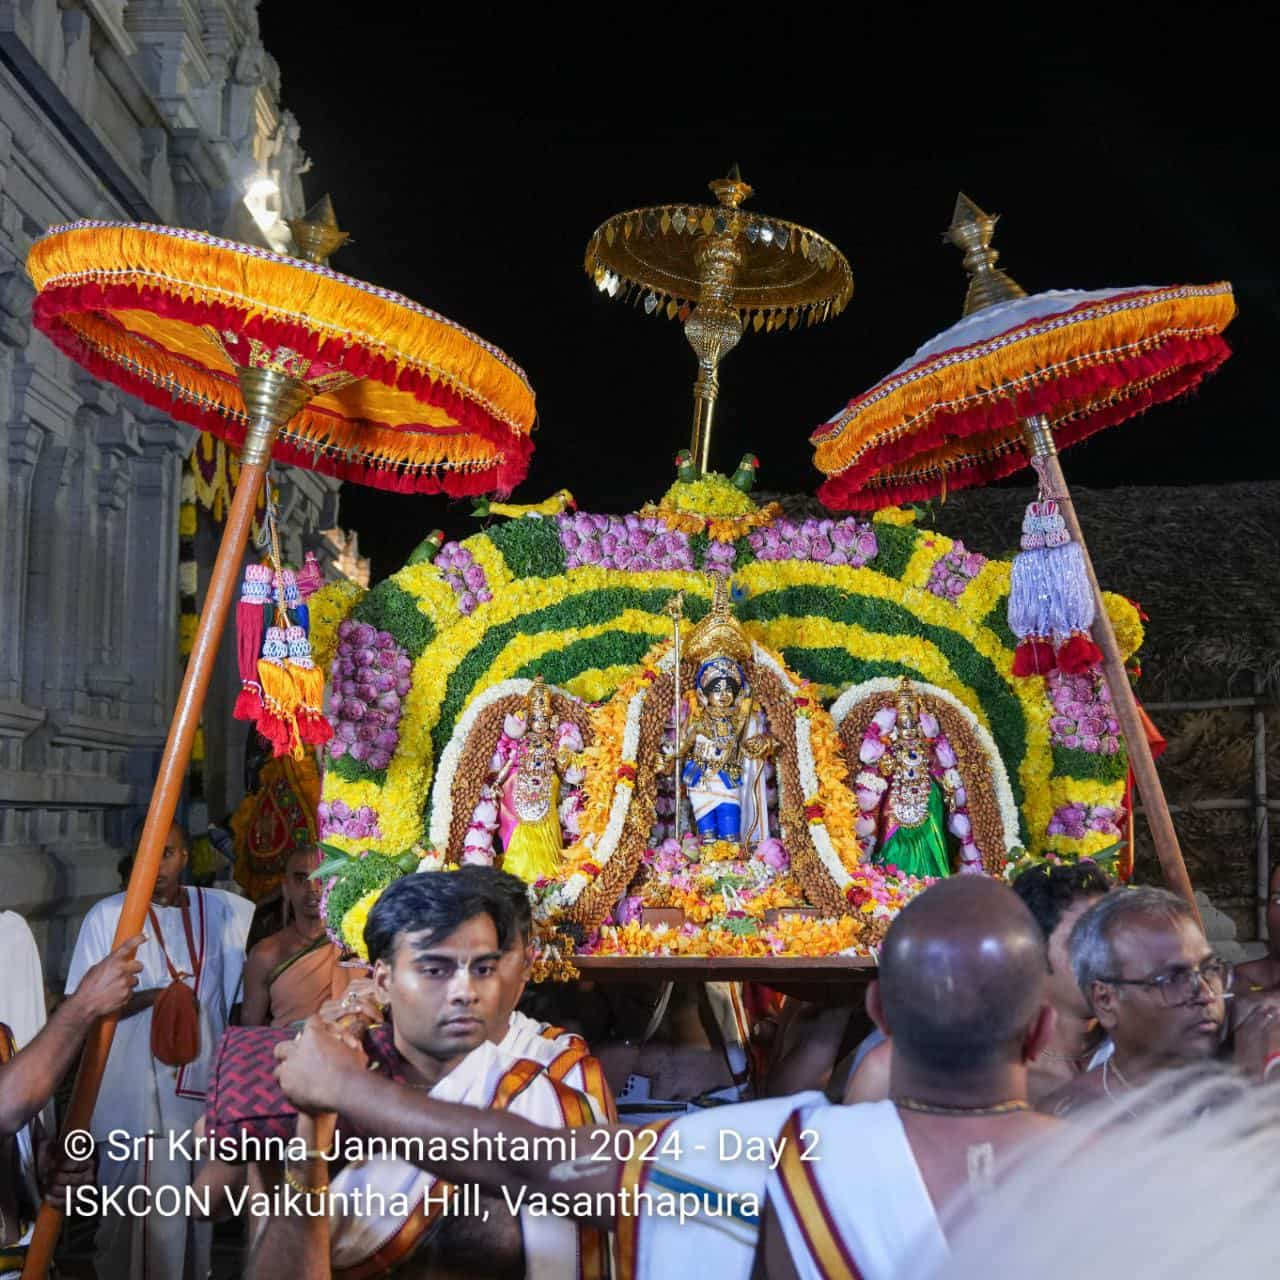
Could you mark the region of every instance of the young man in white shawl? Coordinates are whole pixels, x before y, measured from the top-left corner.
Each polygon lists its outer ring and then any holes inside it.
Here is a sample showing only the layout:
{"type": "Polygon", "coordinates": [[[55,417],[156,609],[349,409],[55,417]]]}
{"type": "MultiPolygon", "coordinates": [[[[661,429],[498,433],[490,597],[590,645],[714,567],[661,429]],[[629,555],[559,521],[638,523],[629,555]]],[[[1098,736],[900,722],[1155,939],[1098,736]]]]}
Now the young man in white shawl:
{"type": "MultiPolygon", "coordinates": [[[[539,1060],[513,1057],[499,1045],[523,980],[506,967],[518,929],[512,896],[494,871],[482,876],[463,870],[409,875],[387,887],[370,913],[365,932],[377,1001],[387,1009],[387,1021],[362,1038],[319,1017],[311,1021],[349,1044],[361,1060],[361,1078],[328,1110],[348,1116],[356,1094],[386,1081],[415,1094],[453,1104],[480,1127],[488,1114],[506,1113],[562,1148],[566,1142],[547,1131],[592,1125],[595,1117],[584,1096],[551,1077],[539,1060]]],[[[373,1277],[395,1268],[397,1277],[524,1277],[528,1280],[595,1280],[608,1274],[607,1235],[558,1217],[522,1212],[502,1196],[480,1197],[463,1163],[452,1169],[451,1185],[405,1161],[380,1156],[348,1164],[331,1176],[327,1161],[314,1155],[286,1166],[284,1185],[320,1207],[328,1190],[327,1213],[283,1213],[268,1221],[253,1250],[249,1275],[264,1280],[286,1273],[294,1280],[373,1277]]],[[[297,1132],[306,1138],[313,1132],[309,1116],[302,1115],[297,1132]]],[[[360,1121],[357,1138],[371,1134],[360,1121]]],[[[468,1134],[459,1150],[471,1152],[468,1134]]]]}
{"type": "MultiPolygon", "coordinates": [[[[194,1148],[189,1136],[204,1109],[210,1066],[239,994],[253,903],[219,890],[183,887],[182,876],[188,857],[188,843],[182,827],[175,823],[168,833],[145,930],[146,940],[135,953],[143,968],[138,986],[120,1016],[90,1127],[98,1147],[98,1182],[103,1189],[140,1187],[185,1189],[193,1181],[194,1148]],[[198,1007],[198,1045],[195,1058],[181,1065],[167,1065],[152,1054],[152,1008],[165,989],[178,980],[193,989],[198,1007]]],[[[104,1213],[99,1222],[95,1251],[101,1273],[122,1280],[140,1280],[145,1276],[181,1277],[189,1264],[195,1277],[208,1274],[212,1231],[208,1223],[192,1223],[183,1215],[131,1215],[122,1209],[104,1213]]],[[[125,895],[121,892],[96,903],[84,919],[72,958],[65,990],[74,994],[92,966],[110,954],[125,895]]]]}
{"type": "MultiPolygon", "coordinates": [[[[987,878],[965,877],[941,882],[914,901],[891,927],[881,957],[881,977],[871,1001],[893,1034],[892,1099],[854,1107],[829,1106],[816,1092],[696,1113],[640,1132],[625,1142],[601,1139],[600,1130],[577,1136],[578,1159],[525,1158],[510,1139],[537,1133],[509,1116],[474,1117],[381,1080],[343,1107],[366,1132],[432,1139],[486,1135],[508,1139],[507,1154],[461,1162],[423,1141],[428,1166],[445,1177],[465,1177],[527,1197],[570,1193],[569,1209],[589,1220],[617,1228],[620,1280],[687,1274],[691,1258],[722,1280],[748,1280],[753,1275],[878,1280],[926,1273],[946,1252],[947,1204],[969,1186],[990,1187],[1010,1167],[1020,1149],[1059,1123],[1030,1110],[1025,1070],[1046,1037],[1053,1016],[1044,1001],[1045,960],[1042,937],[1028,910],[1009,890],[987,878]]],[[[313,1019],[299,1040],[279,1047],[278,1079],[294,1105],[315,1111],[351,1094],[364,1057],[323,1023],[313,1019]]]]}
{"type": "MultiPolygon", "coordinates": [[[[502,992],[496,1018],[498,1048],[507,1056],[537,1061],[552,1079],[582,1094],[589,1104],[593,1117],[604,1124],[617,1122],[614,1098],[601,1065],[582,1036],[557,1026],[531,1018],[516,1010],[528,982],[534,957],[532,918],[527,886],[519,878],[491,867],[464,865],[451,873],[459,884],[473,884],[479,892],[498,894],[507,904],[513,918],[511,937],[500,961],[499,976],[502,992]]],[[[344,996],[321,1007],[320,1017],[356,1033],[381,1023],[384,1016],[371,980],[355,982],[344,996]]]]}

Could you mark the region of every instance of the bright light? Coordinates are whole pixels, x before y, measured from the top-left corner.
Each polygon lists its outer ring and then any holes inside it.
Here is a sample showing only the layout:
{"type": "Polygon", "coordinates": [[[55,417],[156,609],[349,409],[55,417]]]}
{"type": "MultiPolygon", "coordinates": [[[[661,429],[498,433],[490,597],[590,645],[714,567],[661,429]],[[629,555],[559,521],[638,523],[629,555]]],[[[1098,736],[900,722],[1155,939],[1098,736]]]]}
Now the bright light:
{"type": "Polygon", "coordinates": [[[260,175],[248,187],[244,197],[246,204],[252,206],[256,204],[264,205],[274,197],[279,196],[279,187],[275,180],[266,175],[260,175]]]}
{"type": "Polygon", "coordinates": [[[279,252],[287,246],[289,239],[287,230],[282,222],[279,209],[281,192],[278,183],[268,174],[259,174],[248,183],[243,199],[244,204],[267,243],[279,252]]]}

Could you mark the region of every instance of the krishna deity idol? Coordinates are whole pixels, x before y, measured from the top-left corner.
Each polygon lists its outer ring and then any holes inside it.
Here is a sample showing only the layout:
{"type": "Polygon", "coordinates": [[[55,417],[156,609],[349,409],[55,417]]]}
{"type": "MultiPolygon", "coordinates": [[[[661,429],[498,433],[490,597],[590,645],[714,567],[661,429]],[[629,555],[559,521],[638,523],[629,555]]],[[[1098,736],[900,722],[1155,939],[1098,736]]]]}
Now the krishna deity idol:
{"type": "Polygon", "coordinates": [[[670,752],[686,761],[681,775],[700,837],[706,845],[718,840],[753,845],[769,836],[764,765],[778,745],[765,729],[763,716],[753,709],[748,673],[750,665],[751,644],[730,611],[726,580],[717,574],[710,613],[692,630],[687,652],[697,665],[695,683],[698,711],[670,752]]]}

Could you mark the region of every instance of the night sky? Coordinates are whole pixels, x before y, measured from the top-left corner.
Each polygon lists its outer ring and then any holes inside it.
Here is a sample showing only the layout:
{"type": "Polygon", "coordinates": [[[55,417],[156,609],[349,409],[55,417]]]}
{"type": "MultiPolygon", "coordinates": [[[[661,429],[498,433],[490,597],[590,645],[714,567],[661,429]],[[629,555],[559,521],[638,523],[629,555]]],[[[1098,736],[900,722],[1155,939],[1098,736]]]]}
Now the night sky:
{"type": "MultiPolygon", "coordinates": [[[[298,116],[314,169],[303,179],[309,201],[328,191],[354,243],[334,256],[334,267],[427,304],[504,348],[527,372],[538,398],[537,453],[515,501],[536,501],[567,485],[586,509],[628,511],[666,489],[674,453],[688,444],[694,357],[678,326],[598,294],[581,267],[591,231],[612,213],[653,203],[714,201],[705,184],[736,161],[756,191],[747,208],[803,223],[828,236],[850,259],[856,290],[846,313],[822,327],[746,337],[722,365],[713,465],[729,473],[746,450],[761,456],[761,488],[811,493],[820,481],[806,440],[811,430],[959,315],[966,285],[959,252],[940,241],[959,189],[1002,218],[995,241],[1004,268],[1027,289],[1233,281],[1241,313],[1226,333],[1236,355],[1197,395],[1094,438],[1064,456],[1069,479],[1084,486],[1280,479],[1273,392],[1280,339],[1280,282],[1276,268],[1277,172],[1274,35],[1246,6],[1215,5],[1188,22],[1167,6],[1042,6],[1043,24],[1013,31],[983,10],[918,7],[901,27],[832,23],[828,11],[789,5],[535,7],[515,22],[495,6],[431,6],[421,18],[365,19],[347,5],[332,22],[300,23],[297,7],[267,0],[261,14],[263,41],[281,66],[283,103],[298,116]]],[[[466,504],[345,487],[341,513],[384,578],[433,526],[459,537],[477,528],[466,504]]]]}

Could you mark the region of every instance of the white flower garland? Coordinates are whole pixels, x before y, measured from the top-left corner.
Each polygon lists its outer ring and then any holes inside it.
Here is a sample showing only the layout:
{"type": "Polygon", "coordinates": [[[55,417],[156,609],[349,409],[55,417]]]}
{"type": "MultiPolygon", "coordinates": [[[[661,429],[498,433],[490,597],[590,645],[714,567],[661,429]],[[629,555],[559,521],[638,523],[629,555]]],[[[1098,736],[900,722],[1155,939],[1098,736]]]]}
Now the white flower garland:
{"type": "MultiPolygon", "coordinates": [[[[1006,852],[1021,845],[1018,812],[1002,757],[991,735],[972,712],[951,693],[935,685],[913,681],[914,688],[944,702],[962,716],[983,750],[990,768],[1000,814],[1006,852]]],[[[848,688],[833,705],[830,712],[838,729],[855,706],[876,695],[897,691],[900,682],[897,678],[879,677],[848,688]]],[[[855,786],[863,785],[861,772],[855,780],[855,786]]]]}
{"type": "MultiPolygon", "coordinates": [[[[796,720],[796,762],[801,785],[803,801],[806,806],[819,800],[822,790],[822,783],[818,776],[812,748],[809,717],[797,713],[796,720]]],[[[825,870],[842,893],[852,884],[852,876],[844,863],[823,821],[809,822],[808,828],[811,840],[825,870]]],[[[758,643],[753,643],[753,662],[771,671],[794,698],[802,690],[786,668],[758,643]]]]}

